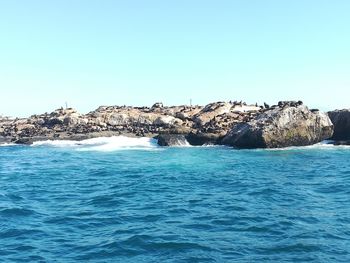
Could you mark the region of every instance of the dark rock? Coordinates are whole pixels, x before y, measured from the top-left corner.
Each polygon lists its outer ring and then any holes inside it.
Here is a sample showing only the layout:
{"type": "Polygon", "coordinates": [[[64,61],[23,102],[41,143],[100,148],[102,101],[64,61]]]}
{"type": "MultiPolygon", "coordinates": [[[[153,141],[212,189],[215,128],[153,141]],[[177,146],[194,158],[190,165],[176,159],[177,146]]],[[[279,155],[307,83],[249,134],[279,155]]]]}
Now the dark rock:
{"type": "Polygon", "coordinates": [[[346,145],[346,146],[350,146],[350,140],[345,140],[347,141],[334,141],[333,144],[337,146],[346,145]]]}
{"type": "Polygon", "coordinates": [[[328,112],[328,114],[334,126],[334,133],[332,139],[335,140],[350,140],[350,110],[336,110],[334,111],[328,112]]]}
{"type": "Polygon", "coordinates": [[[31,138],[23,137],[25,138],[20,138],[14,141],[14,143],[19,144],[29,145],[33,144],[33,139],[31,138]]]}
{"type": "Polygon", "coordinates": [[[50,127],[57,125],[62,125],[63,123],[63,119],[58,118],[56,117],[52,117],[54,118],[50,118],[46,120],[45,124],[50,127]]]}
{"type": "Polygon", "coordinates": [[[302,105],[296,106],[291,104],[291,106],[269,110],[262,114],[257,116],[255,119],[247,123],[243,123],[235,126],[225,137],[222,142],[223,144],[233,146],[239,148],[278,148],[292,146],[302,146],[314,144],[331,137],[333,133],[333,126],[327,115],[323,113],[312,113],[307,107],[302,105]]]}
{"type": "Polygon", "coordinates": [[[220,140],[224,137],[218,134],[210,133],[189,133],[186,137],[187,140],[190,145],[198,146],[207,145],[212,145],[219,144],[220,140]]]}
{"type": "Polygon", "coordinates": [[[11,138],[0,136],[0,146],[1,144],[10,143],[11,142],[11,138]]]}
{"type": "Polygon", "coordinates": [[[180,134],[161,134],[155,137],[158,141],[158,145],[163,146],[181,146],[188,145],[188,143],[185,136],[180,134]]]}
{"type": "Polygon", "coordinates": [[[162,102],[158,102],[154,104],[153,105],[151,108],[153,109],[158,108],[163,108],[164,106],[162,102]]]}
{"type": "Polygon", "coordinates": [[[302,101],[279,101],[278,104],[278,106],[283,108],[284,107],[297,107],[304,104],[303,103],[302,101]]]}

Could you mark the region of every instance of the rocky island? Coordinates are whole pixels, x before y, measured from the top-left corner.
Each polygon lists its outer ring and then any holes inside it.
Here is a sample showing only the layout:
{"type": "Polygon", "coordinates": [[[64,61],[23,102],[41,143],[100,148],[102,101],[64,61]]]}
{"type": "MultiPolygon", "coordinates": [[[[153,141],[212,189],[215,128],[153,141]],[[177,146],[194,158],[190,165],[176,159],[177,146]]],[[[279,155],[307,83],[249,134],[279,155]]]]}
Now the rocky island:
{"type": "Polygon", "coordinates": [[[327,114],[315,109],[309,109],[300,101],[282,101],[275,105],[249,105],[243,102],[231,101],[227,102],[216,102],[203,106],[165,106],[161,103],[156,103],[151,107],[111,106],[102,106],[95,110],[86,114],[80,114],[72,108],[60,108],[51,113],[30,116],[29,118],[15,119],[0,117],[0,143],[30,144],[36,141],[49,140],[81,140],[98,137],[106,137],[122,135],[129,136],[143,136],[157,138],[159,146],[219,144],[231,146],[237,148],[278,148],[282,147],[311,145],[330,138],[337,140],[350,140],[349,134],[350,124],[349,111],[337,111],[327,114]]]}

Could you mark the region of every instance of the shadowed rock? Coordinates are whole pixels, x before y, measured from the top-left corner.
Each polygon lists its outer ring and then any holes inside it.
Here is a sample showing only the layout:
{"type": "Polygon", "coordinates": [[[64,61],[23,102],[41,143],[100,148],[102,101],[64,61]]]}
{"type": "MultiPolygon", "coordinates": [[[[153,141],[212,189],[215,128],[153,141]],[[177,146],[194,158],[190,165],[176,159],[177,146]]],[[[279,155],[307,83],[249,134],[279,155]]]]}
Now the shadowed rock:
{"type": "Polygon", "coordinates": [[[191,133],[187,135],[186,138],[189,143],[190,144],[195,146],[210,145],[215,145],[219,144],[221,139],[224,137],[219,134],[211,133],[191,133]]]}
{"type": "Polygon", "coordinates": [[[163,146],[182,146],[189,145],[189,143],[187,141],[185,136],[181,134],[161,134],[157,136],[156,139],[158,139],[158,145],[163,146]]]}
{"type": "Polygon", "coordinates": [[[346,109],[342,110],[337,110],[329,112],[328,113],[329,116],[334,126],[334,133],[332,139],[335,140],[350,140],[350,111],[349,109],[346,109]]]}

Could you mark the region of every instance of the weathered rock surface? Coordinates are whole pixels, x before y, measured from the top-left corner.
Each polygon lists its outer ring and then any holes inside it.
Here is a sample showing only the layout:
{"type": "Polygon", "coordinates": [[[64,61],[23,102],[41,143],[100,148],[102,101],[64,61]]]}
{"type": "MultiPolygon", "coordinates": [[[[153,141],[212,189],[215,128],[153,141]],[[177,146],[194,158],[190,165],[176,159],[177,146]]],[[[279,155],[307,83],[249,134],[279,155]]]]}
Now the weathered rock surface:
{"type": "Polygon", "coordinates": [[[190,145],[198,146],[205,145],[215,145],[220,144],[221,140],[224,136],[220,135],[222,134],[212,133],[201,133],[203,132],[194,133],[190,132],[186,137],[186,138],[190,145]]]}
{"type": "Polygon", "coordinates": [[[243,148],[270,147],[281,147],[295,145],[306,145],[318,142],[331,136],[333,131],[331,122],[327,116],[317,110],[309,110],[299,102],[281,102],[277,105],[269,106],[265,102],[265,106],[249,105],[243,102],[213,102],[205,106],[189,106],[185,105],[168,107],[159,102],[150,107],[108,106],[102,106],[87,114],[80,114],[72,108],[65,109],[61,108],[52,112],[20,119],[0,118],[0,143],[7,142],[12,142],[24,144],[30,144],[35,141],[52,139],[57,140],[81,140],[90,138],[114,136],[119,135],[157,137],[160,145],[167,146],[189,144],[193,145],[216,144],[225,144],[243,148]]]}
{"type": "Polygon", "coordinates": [[[156,139],[158,139],[158,144],[161,146],[182,146],[189,145],[188,141],[186,139],[185,135],[179,134],[161,134],[157,136],[156,139]]]}
{"type": "Polygon", "coordinates": [[[281,102],[276,106],[274,106],[270,109],[259,115],[254,119],[248,122],[237,125],[226,135],[221,143],[239,148],[278,148],[292,146],[302,146],[314,144],[331,137],[333,133],[333,125],[327,115],[318,111],[311,111],[300,102],[281,102]]]}
{"type": "Polygon", "coordinates": [[[350,111],[349,109],[345,109],[343,110],[337,110],[329,112],[328,113],[329,116],[334,126],[334,133],[332,139],[334,140],[341,141],[350,140],[350,111]]]}
{"type": "Polygon", "coordinates": [[[65,109],[61,108],[51,113],[47,113],[39,115],[34,115],[28,118],[18,119],[0,118],[0,133],[1,141],[10,141],[20,143],[31,143],[34,141],[44,139],[82,139],[91,136],[97,137],[106,135],[106,133],[116,135],[125,134],[137,136],[144,136],[153,137],[159,134],[180,134],[190,138],[194,144],[216,143],[218,138],[223,137],[227,132],[231,128],[238,122],[250,120],[260,112],[261,108],[243,103],[231,102],[220,102],[212,103],[206,106],[178,106],[168,107],[159,102],[150,107],[106,106],[102,106],[94,111],[84,115],[71,108],[65,109]]]}
{"type": "Polygon", "coordinates": [[[232,104],[227,102],[220,102],[218,103],[213,103],[209,104],[203,108],[203,109],[193,116],[193,119],[198,126],[201,126],[206,124],[215,118],[215,117],[220,115],[229,113],[232,107],[232,104]]]}

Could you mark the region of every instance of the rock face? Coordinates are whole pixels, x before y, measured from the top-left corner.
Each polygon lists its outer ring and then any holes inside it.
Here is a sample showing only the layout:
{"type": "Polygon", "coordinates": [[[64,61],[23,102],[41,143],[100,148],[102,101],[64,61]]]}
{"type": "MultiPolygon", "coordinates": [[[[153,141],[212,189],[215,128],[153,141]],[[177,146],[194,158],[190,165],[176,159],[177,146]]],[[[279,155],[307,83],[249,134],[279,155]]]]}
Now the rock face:
{"type": "Polygon", "coordinates": [[[346,110],[337,110],[329,112],[328,113],[329,116],[334,126],[334,133],[332,139],[335,140],[350,140],[350,110],[348,109],[346,110]]]}
{"type": "Polygon", "coordinates": [[[309,110],[300,102],[281,102],[270,107],[266,102],[264,106],[248,105],[244,102],[231,101],[227,102],[216,102],[203,106],[189,106],[185,105],[168,107],[159,102],[150,107],[110,106],[102,106],[87,114],[80,114],[72,108],[60,109],[51,112],[20,119],[0,118],[0,143],[9,142],[28,144],[38,140],[81,140],[89,138],[115,136],[119,135],[157,137],[159,145],[165,146],[184,145],[224,144],[242,148],[270,147],[281,147],[295,145],[308,145],[330,137],[332,133],[332,125],[328,117],[317,110],[309,110]]]}
{"type": "Polygon", "coordinates": [[[199,126],[204,125],[211,121],[215,117],[220,115],[229,113],[232,107],[232,104],[227,102],[220,102],[218,103],[213,103],[209,104],[206,106],[199,112],[195,115],[194,115],[193,119],[199,126]]]}
{"type": "Polygon", "coordinates": [[[311,111],[300,102],[293,103],[280,102],[279,104],[261,114],[251,121],[237,125],[226,135],[221,143],[239,148],[278,148],[292,146],[302,146],[314,144],[331,137],[333,133],[333,125],[327,115],[318,111],[311,111]]]}
{"type": "Polygon", "coordinates": [[[190,144],[195,146],[208,145],[215,145],[219,144],[223,137],[222,135],[214,133],[204,133],[201,132],[197,133],[189,133],[186,137],[186,138],[189,143],[190,144]]]}
{"type": "Polygon", "coordinates": [[[185,136],[180,134],[161,134],[156,137],[158,140],[158,144],[161,146],[182,146],[189,145],[188,141],[187,141],[185,136]]]}
{"type": "Polygon", "coordinates": [[[165,144],[172,144],[181,137],[175,135],[182,135],[189,139],[194,145],[200,145],[208,143],[215,144],[236,124],[243,121],[248,121],[260,113],[261,108],[254,105],[247,105],[241,102],[218,102],[212,103],[206,106],[189,106],[185,105],[168,107],[159,102],[150,107],[108,106],[102,106],[94,111],[84,115],[71,108],[65,109],[58,109],[51,113],[47,113],[39,115],[34,115],[28,118],[18,119],[0,118],[0,136],[3,141],[8,141],[20,143],[30,143],[36,140],[49,139],[67,139],[86,138],[110,135],[118,135],[145,136],[152,137],[162,134],[170,134],[174,135],[173,140],[165,144]]]}

